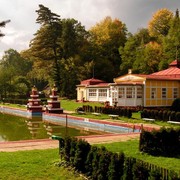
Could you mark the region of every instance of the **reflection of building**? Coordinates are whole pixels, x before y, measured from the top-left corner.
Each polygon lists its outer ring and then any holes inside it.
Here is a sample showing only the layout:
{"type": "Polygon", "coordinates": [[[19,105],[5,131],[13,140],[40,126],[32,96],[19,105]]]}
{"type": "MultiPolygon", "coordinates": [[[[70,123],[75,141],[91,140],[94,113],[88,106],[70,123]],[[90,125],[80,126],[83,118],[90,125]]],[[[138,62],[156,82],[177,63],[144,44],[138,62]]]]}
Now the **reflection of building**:
{"type": "Polygon", "coordinates": [[[30,94],[31,99],[28,99],[27,110],[33,115],[31,116],[36,116],[37,114],[37,116],[42,114],[42,106],[40,105],[41,101],[39,98],[39,95],[36,87],[34,86],[32,89],[31,96],[30,94]]]}
{"type": "Polygon", "coordinates": [[[90,79],[82,81],[80,85],[77,85],[77,100],[80,101],[84,100],[87,101],[91,101],[104,102],[109,101],[111,105],[117,104],[117,106],[133,106],[152,107],[171,106],[174,99],[178,98],[180,93],[180,63],[177,59],[170,64],[168,69],[147,75],[137,74],[132,74],[132,71],[130,69],[128,74],[115,78],[114,79],[114,83],[106,83],[103,81],[95,79],[90,79]]]}
{"type": "Polygon", "coordinates": [[[50,136],[55,135],[60,135],[61,134],[64,127],[60,125],[55,124],[48,122],[43,122],[45,123],[44,126],[46,130],[48,135],[50,136]]]}
{"type": "Polygon", "coordinates": [[[59,96],[57,94],[57,88],[55,85],[52,90],[52,95],[50,95],[50,100],[47,101],[48,103],[47,107],[46,112],[50,113],[54,113],[58,114],[63,113],[63,110],[60,106],[60,101],[58,99],[59,96]]]}
{"type": "Polygon", "coordinates": [[[32,137],[34,137],[35,138],[39,132],[42,127],[41,125],[42,123],[42,119],[38,118],[33,118],[31,119],[27,119],[26,122],[29,130],[32,135],[32,137]]]}

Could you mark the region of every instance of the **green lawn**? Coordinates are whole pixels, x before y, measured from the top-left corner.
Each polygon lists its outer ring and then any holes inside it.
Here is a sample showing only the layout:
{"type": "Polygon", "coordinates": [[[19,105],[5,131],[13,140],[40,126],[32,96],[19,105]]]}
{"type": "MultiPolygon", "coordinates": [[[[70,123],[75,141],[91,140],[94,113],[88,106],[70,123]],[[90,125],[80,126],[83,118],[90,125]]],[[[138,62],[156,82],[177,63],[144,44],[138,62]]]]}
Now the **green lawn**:
{"type": "Polygon", "coordinates": [[[75,109],[79,108],[77,107],[82,107],[84,105],[89,105],[93,107],[96,106],[104,106],[104,104],[96,102],[76,102],[76,100],[61,99],[60,102],[61,102],[61,106],[64,110],[71,111],[75,111],[75,109]]]}
{"type": "MultiPolygon", "coordinates": [[[[0,179],[5,179],[22,180],[27,179],[25,180],[32,179],[37,180],[41,179],[46,180],[52,179],[69,180],[84,180],[79,175],[71,170],[57,166],[58,162],[60,161],[58,153],[58,149],[50,149],[46,150],[35,150],[29,151],[7,152],[0,152],[0,168],[1,170],[0,179]]],[[[180,163],[180,159],[175,158],[155,157],[140,153],[138,150],[138,140],[131,140],[133,141],[120,142],[108,144],[102,144],[109,150],[115,152],[120,152],[122,151],[126,154],[124,155],[134,157],[146,161],[164,168],[170,169],[179,172],[180,163]]],[[[101,144],[96,146],[102,146],[101,144]]]]}
{"type": "Polygon", "coordinates": [[[69,180],[82,180],[83,178],[69,170],[61,167],[59,167],[55,164],[58,164],[59,160],[58,149],[50,149],[48,150],[37,150],[29,151],[7,152],[0,152],[0,168],[1,170],[0,175],[0,179],[17,180],[25,180],[23,179],[29,180],[33,179],[34,180],[41,180],[39,179],[48,180],[52,179],[69,180]]]}
{"type": "MultiPolygon", "coordinates": [[[[60,100],[61,106],[62,108],[67,111],[75,111],[78,107],[82,107],[84,105],[89,105],[93,107],[96,106],[104,106],[104,104],[103,103],[93,102],[76,102],[76,100],[62,99],[60,100]]],[[[155,124],[160,126],[175,127],[175,128],[179,127],[179,125],[169,124],[165,122],[159,121],[153,122],[153,123],[145,121],[143,121],[140,117],[140,112],[134,112],[136,113],[132,113],[132,117],[131,119],[124,117],[119,117],[119,120],[123,121],[127,123],[136,123],[151,124],[155,124]]],[[[92,113],[87,113],[84,115],[82,115],[75,113],[72,115],[77,116],[83,117],[85,118],[100,119],[105,120],[109,119],[109,116],[105,114],[100,115],[102,116],[97,116],[90,114],[92,113]]],[[[3,105],[11,107],[26,109],[25,105],[13,104],[6,103],[4,104],[0,103],[0,105],[3,105]]],[[[113,121],[112,119],[111,121],[113,121]]]]}
{"type": "MultiPolygon", "coordinates": [[[[180,157],[178,158],[173,158],[161,157],[157,157],[142,153],[138,150],[139,142],[138,140],[132,140],[124,142],[119,142],[107,144],[103,144],[107,149],[113,152],[124,152],[126,156],[131,157],[135,157],[135,158],[143,160],[143,161],[151,163],[161,167],[173,170],[179,173],[180,173],[180,157]]],[[[97,146],[101,146],[103,145],[99,145],[97,146]]]]}

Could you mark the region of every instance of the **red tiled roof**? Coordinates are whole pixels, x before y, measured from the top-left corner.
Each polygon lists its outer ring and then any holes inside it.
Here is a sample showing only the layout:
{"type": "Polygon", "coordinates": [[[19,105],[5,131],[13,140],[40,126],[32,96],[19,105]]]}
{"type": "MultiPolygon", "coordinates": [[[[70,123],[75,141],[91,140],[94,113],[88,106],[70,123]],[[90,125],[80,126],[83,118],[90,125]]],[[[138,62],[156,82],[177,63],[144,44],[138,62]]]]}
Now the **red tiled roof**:
{"type": "MultiPolygon", "coordinates": [[[[109,83],[98,83],[100,84],[92,85],[92,87],[98,87],[96,86],[100,87],[104,87],[109,86],[109,83]]],[[[88,86],[91,87],[91,85],[88,86]]]]}
{"type": "Polygon", "coordinates": [[[170,67],[170,68],[157,72],[150,74],[153,75],[160,76],[158,75],[165,76],[172,76],[172,77],[176,75],[176,76],[179,75],[180,77],[180,69],[176,67],[170,67]]]}
{"type": "Polygon", "coordinates": [[[118,85],[116,84],[121,85],[142,85],[144,83],[142,82],[137,82],[127,81],[123,81],[125,82],[112,83],[108,85],[118,85]]]}
{"type": "Polygon", "coordinates": [[[97,85],[101,83],[107,83],[105,81],[97,79],[92,78],[90,79],[89,79],[81,81],[81,85],[97,85]]]}
{"type": "Polygon", "coordinates": [[[180,80],[180,75],[154,75],[154,72],[153,74],[148,75],[142,74],[140,74],[137,76],[144,77],[147,79],[151,79],[162,80],[180,80]]]}
{"type": "Polygon", "coordinates": [[[178,67],[180,65],[180,61],[179,60],[175,60],[169,64],[170,67],[174,66],[178,67]]]}

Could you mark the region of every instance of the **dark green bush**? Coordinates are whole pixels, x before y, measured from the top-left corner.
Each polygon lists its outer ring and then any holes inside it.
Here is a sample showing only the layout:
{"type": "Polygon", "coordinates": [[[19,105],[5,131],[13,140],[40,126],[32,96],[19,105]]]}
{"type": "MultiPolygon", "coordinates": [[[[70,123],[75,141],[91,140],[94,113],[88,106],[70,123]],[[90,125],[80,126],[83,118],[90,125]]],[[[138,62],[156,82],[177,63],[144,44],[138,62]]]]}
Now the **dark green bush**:
{"type": "Polygon", "coordinates": [[[124,174],[124,178],[122,179],[127,180],[133,180],[133,166],[136,162],[136,159],[134,158],[128,157],[127,159],[126,157],[125,164],[124,172],[125,170],[124,174]]]}
{"type": "Polygon", "coordinates": [[[150,173],[150,179],[153,180],[162,180],[162,176],[160,172],[160,170],[156,169],[157,170],[152,170],[150,173]]]}
{"type": "Polygon", "coordinates": [[[175,117],[176,121],[180,122],[180,112],[176,112],[175,117]]]}
{"type": "Polygon", "coordinates": [[[71,144],[72,138],[67,136],[67,137],[64,138],[64,143],[63,154],[62,152],[65,161],[70,162],[70,156],[71,144]]]}
{"type": "MultiPolygon", "coordinates": [[[[62,155],[67,165],[73,166],[77,170],[87,175],[89,179],[100,180],[114,180],[123,179],[128,180],[141,179],[145,180],[149,177],[151,179],[155,179],[157,180],[162,178],[162,172],[158,171],[161,167],[156,167],[156,172],[147,173],[151,170],[152,165],[136,159],[134,158],[124,156],[124,152],[119,154],[110,152],[103,147],[99,148],[92,146],[87,142],[83,140],[69,137],[65,137],[60,145],[60,151],[62,151],[62,155]]],[[[180,154],[180,144],[179,139],[180,129],[175,130],[171,129],[165,130],[167,129],[163,129],[159,132],[154,131],[153,133],[142,131],[145,133],[141,137],[140,141],[144,143],[140,145],[140,149],[150,148],[146,150],[150,152],[154,150],[157,152],[166,151],[165,146],[168,146],[172,153],[180,154]],[[155,147],[153,150],[153,145],[155,147]]],[[[172,171],[165,171],[171,174],[168,174],[168,178],[173,179],[179,179],[178,175],[172,171]]]]}
{"type": "Polygon", "coordinates": [[[159,156],[175,157],[180,155],[180,143],[179,139],[180,129],[176,129],[170,128],[169,129],[161,128],[159,131],[155,130],[151,132],[146,131],[142,131],[141,135],[140,136],[140,145],[139,148],[141,149],[139,150],[152,155],[159,156]]]}
{"type": "Polygon", "coordinates": [[[158,120],[162,120],[163,118],[163,111],[160,110],[158,113],[158,120]]]}
{"type": "Polygon", "coordinates": [[[70,147],[71,145],[70,152],[70,163],[74,165],[74,160],[76,151],[76,147],[78,142],[78,139],[73,137],[71,140],[71,142],[70,147]]]}
{"type": "Polygon", "coordinates": [[[98,164],[98,168],[99,166],[98,170],[97,179],[100,180],[108,180],[108,170],[111,159],[111,157],[112,153],[108,151],[104,148],[101,148],[100,152],[99,150],[100,156],[98,164]]]}
{"type": "Polygon", "coordinates": [[[180,98],[178,98],[174,100],[171,107],[171,111],[179,112],[180,110],[180,98]]]}
{"type": "Polygon", "coordinates": [[[93,168],[94,162],[95,157],[97,157],[97,153],[98,149],[96,146],[91,146],[91,148],[89,152],[85,163],[85,167],[87,176],[92,176],[93,172],[93,168]]]}
{"type": "Polygon", "coordinates": [[[176,121],[176,112],[175,111],[171,111],[170,118],[169,120],[174,121],[176,121]]]}
{"type": "Polygon", "coordinates": [[[116,180],[121,179],[123,175],[124,163],[124,153],[120,153],[120,154],[115,153],[111,155],[111,157],[108,170],[108,180],[116,180]]]}
{"type": "Polygon", "coordinates": [[[90,144],[84,140],[80,139],[79,139],[76,144],[76,150],[74,156],[74,162],[73,164],[74,166],[78,171],[85,172],[85,164],[87,157],[88,154],[90,150],[90,144]]]}
{"type": "Polygon", "coordinates": [[[162,120],[164,121],[168,121],[168,119],[169,119],[167,115],[168,111],[166,110],[164,110],[162,116],[162,120]]]}
{"type": "Polygon", "coordinates": [[[149,174],[149,172],[145,164],[144,164],[140,161],[136,161],[138,162],[134,163],[133,168],[133,180],[148,180],[149,174]]]}

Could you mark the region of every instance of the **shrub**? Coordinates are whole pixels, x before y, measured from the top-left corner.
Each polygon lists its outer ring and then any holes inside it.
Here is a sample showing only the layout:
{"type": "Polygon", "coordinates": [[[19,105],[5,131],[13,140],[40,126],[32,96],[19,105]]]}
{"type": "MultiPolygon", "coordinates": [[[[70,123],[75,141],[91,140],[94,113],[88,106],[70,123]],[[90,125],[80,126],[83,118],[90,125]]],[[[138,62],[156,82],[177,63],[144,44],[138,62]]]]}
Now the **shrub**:
{"type": "Polygon", "coordinates": [[[87,156],[86,162],[85,163],[85,167],[87,176],[92,176],[93,170],[93,162],[95,158],[97,155],[96,154],[98,150],[99,149],[95,146],[91,146],[91,148],[87,156]]]}
{"type": "Polygon", "coordinates": [[[74,164],[74,156],[75,158],[76,147],[78,140],[77,138],[72,138],[71,141],[70,147],[71,145],[70,152],[70,162],[73,166],[74,164]]]}
{"type": "Polygon", "coordinates": [[[136,159],[134,158],[129,157],[127,158],[126,158],[125,162],[125,166],[124,179],[127,180],[133,180],[133,165],[136,163],[136,159]]]}
{"type": "Polygon", "coordinates": [[[171,107],[171,111],[179,112],[180,110],[180,98],[178,98],[174,100],[171,107]]]}
{"type": "Polygon", "coordinates": [[[67,137],[64,138],[64,146],[62,154],[64,158],[65,161],[70,162],[70,156],[71,144],[72,138],[67,136],[67,137]]]}
{"type": "Polygon", "coordinates": [[[160,110],[158,113],[158,119],[161,120],[163,119],[163,112],[160,110]]]}
{"type": "Polygon", "coordinates": [[[129,109],[127,109],[127,117],[130,118],[132,117],[132,111],[129,109]]]}
{"type": "Polygon", "coordinates": [[[149,172],[146,166],[146,165],[139,161],[137,161],[133,166],[133,179],[136,180],[148,180],[149,174],[149,172]]]}
{"type": "Polygon", "coordinates": [[[176,112],[175,111],[171,111],[170,118],[171,121],[175,121],[176,119],[176,112]]]}
{"type": "Polygon", "coordinates": [[[111,155],[110,164],[109,163],[108,174],[108,179],[110,180],[114,180],[121,179],[122,175],[123,175],[124,163],[124,153],[120,153],[119,155],[116,153],[115,153],[111,155]]]}
{"type": "Polygon", "coordinates": [[[149,154],[157,156],[162,156],[175,157],[179,155],[180,155],[180,143],[179,139],[180,129],[174,130],[176,129],[170,128],[168,129],[162,128],[159,131],[155,130],[151,132],[146,131],[142,131],[141,135],[140,136],[140,143],[139,147],[140,151],[142,151],[149,154]]]}
{"type": "Polygon", "coordinates": [[[148,110],[146,109],[145,108],[142,112],[142,118],[148,118],[148,110]]]}
{"type": "Polygon", "coordinates": [[[154,110],[154,119],[156,119],[157,121],[158,117],[158,110],[154,110]]]}
{"type": "Polygon", "coordinates": [[[162,119],[163,121],[167,121],[168,120],[168,116],[167,115],[168,111],[166,110],[164,110],[162,115],[162,119]]]}
{"type": "Polygon", "coordinates": [[[90,150],[90,144],[84,140],[80,139],[76,144],[76,149],[74,157],[74,165],[76,169],[82,172],[85,172],[85,164],[87,157],[88,154],[90,150]]]}
{"type": "Polygon", "coordinates": [[[176,112],[175,117],[176,121],[180,122],[180,112],[176,112]]]}
{"type": "Polygon", "coordinates": [[[98,164],[99,169],[98,167],[98,172],[97,179],[100,180],[107,180],[108,178],[107,179],[109,165],[111,160],[110,160],[112,153],[108,151],[104,148],[101,148],[100,152],[100,156],[98,164]]]}
{"type": "Polygon", "coordinates": [[[161,180],[162,178],[162,176],[159,170],[157,169],[150,172],[150,179],[153,180],[161,180]]]}

